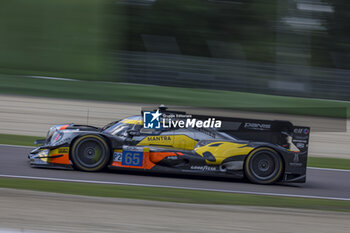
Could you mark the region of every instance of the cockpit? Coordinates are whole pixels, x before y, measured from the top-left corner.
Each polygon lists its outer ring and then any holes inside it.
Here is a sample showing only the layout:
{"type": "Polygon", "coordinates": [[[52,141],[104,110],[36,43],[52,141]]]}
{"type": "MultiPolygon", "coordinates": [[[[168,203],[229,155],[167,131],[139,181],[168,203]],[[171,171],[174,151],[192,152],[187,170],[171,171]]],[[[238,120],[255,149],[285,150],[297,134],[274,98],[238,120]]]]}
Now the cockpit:
{"type": "Polygon", "coordinates": [[[143,126],[142,116],[132,116],[119,121],[113,122],[109,124],[104,127],[104,132],[106,132],[113,135],[120,136],[128,136],[128,131],[139,131],[143,126]]]}

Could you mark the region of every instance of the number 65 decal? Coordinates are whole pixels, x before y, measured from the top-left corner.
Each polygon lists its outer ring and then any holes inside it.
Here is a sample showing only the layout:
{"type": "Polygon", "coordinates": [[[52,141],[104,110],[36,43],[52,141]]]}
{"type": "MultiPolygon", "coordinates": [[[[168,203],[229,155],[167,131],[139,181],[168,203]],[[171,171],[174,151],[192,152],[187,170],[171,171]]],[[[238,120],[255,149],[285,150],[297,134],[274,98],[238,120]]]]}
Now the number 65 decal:
{"type": "Polygon", "coordinates": [[[122,158],[122,165],[133,166],[142,167],[143,163],[143,152],[129,151],[123,151],[122,158]]]}

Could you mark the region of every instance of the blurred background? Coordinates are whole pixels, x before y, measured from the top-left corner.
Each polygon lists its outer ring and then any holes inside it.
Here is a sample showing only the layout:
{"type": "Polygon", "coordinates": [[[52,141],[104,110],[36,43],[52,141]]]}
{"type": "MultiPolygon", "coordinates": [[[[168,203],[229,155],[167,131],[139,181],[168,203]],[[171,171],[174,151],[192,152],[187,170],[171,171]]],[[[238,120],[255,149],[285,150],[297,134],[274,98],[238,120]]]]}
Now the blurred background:
{"type": "Polygon", "coordinates": [[[350,1],[341,0],[36,0],[0,0],[0,143],[12,146],[0,145],[0,232],[26,232],[30,229],[64,232],[143,232],[219,232],[236,230],[242,232],[279,232],[283,229],[290,232],[349,232],[348,222],[349,216],[342,213],[299,212],[246,207],[220,210],[217,205],[206,209],[192,205],[185,209],[177,202],[250,205],[307,208],[323,210],[349,211],[349,172],[308,170],[308,182],[302,186],[257,186],[239,182],[235,183],[204,180],[180,179],[163,176],[136,176],[132,174],[84,173],[52,170],[32,169],[26,164],[26,156],[30,149],[12,145],[33,146],[34,139],[44,138],[50,126],[62,123],[88,124],[98,126],[132,115],[140,114],[141,107],[160,104],[193,107],[225,116],[274,120],[289,120],[295,125],[311,126],[308,166],[341,169],[349,169],[350,159],[350,1]],[[287,195],[291,194],[325,196],[331,200],[311,199],[281,199],[271,196],[232,195],[189,191],[187,194],[173,190],[165,191],[151,188],[159,184],[224,189],[287,195]],[[174,205],[159,208],[137,202],[116,201],[66,197],[7,190],[3,187],[78,194],[169,201],[175,201],[174,205]],[[3,177],[29,175],[33,177],[75,178],[79,180],[109,180],[150,184],[148,188],[116,186],[81,186],[77,183],[24,180],[3,177]],[[6,231],[1,228],[21,229],[17,231],[6,231]],[[347,202],[334,201],[345,197],[347,202]]]}
{"type": "Polygon", "coordinates": [[[32,1],[20,0],[13,0],[0,2],[0,74],[7,75],[36,76],[105,81],[238,91],[268,94],[346,100],[350,100],[350,29],[350,2],[343,0],[332,1],[328,0],[175,0],[64,0],[56,1],[36,0],[32,1]]]}

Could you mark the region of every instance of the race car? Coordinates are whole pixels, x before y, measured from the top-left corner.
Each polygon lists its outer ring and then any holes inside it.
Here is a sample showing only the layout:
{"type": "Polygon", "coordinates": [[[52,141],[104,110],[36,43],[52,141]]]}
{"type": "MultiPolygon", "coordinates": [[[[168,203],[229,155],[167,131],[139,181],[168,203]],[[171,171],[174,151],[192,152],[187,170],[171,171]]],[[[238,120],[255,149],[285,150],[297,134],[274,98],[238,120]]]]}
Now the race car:
{"type": "MultiPolygon", "coordinates": [[[[183,127],[179,124],[171,127],[147,127],[144,121],[145,117],[144,110],[138,115],[112,122],[101,128],[87,125],[63,124],[53,126],[49,129],[46,139],[36,141],[40,146],[31,151],[28,156],[31,166],[73,169],[90,172],[96,172],[107,168],[111,169],[149,171],[163,173],[191,174],[209,176],[241,178],[246,178],[253,183],[264,184],[271,184],[277,182],[305,182],[308,146],[310,128],[297,126],[287,121],[272,121],[236,118],[220,118],[224,124],[220,128],[208,127],[199,127],[193,124],[188,127],[183,127]]],[[[184,115],[178,112],[170,111],[164,106],[153,110],[153,118],[169,115],[173,116],[184,115]]],[[[204,116],[195,116],[195,119],[199,119],[204,116]]]]}

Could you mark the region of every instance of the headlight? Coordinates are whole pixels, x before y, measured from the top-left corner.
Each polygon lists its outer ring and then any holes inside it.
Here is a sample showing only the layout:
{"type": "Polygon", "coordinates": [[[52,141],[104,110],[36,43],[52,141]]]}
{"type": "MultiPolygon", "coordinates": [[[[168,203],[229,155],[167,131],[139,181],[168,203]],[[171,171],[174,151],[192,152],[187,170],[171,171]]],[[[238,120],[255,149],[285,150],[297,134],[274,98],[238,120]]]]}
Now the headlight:
{"type": "Polygon", "coordinates": [[[63,132],[57,131],[52,135],[51,142],[51,144],[53,144],[61,140],[63,136],[63,132]]]}
{"type": "Polygon", "coordinates": [[[38,157],[43,158],[47,157],[49,153],[49,150],[47,149],[43,150],[41,150],[37,155],[38,157]]]}
{"type": "Polygon", "coordinates": [[[55,132],[66,129],[68,127],[74,124],[61,124],[59,125],[55,125],[50,128],[47,134],[46,141],[49,142],[52,140],[52,136],[53,136],[55,132]]]}

